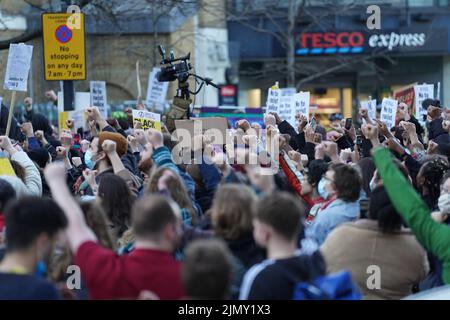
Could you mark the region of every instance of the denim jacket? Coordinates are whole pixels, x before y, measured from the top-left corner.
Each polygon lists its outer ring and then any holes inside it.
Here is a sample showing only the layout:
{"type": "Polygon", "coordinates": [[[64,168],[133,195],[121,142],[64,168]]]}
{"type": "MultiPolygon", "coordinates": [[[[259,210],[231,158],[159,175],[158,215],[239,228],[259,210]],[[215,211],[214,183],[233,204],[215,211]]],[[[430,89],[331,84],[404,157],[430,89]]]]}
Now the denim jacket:
{"type": "Polygon", "coordinates": [[[359,199],[355,202],[346,202],[341,199],[336,199],[325,208],[319,211],[316,217],[311,224],[306,230],[305,235],[305,239],[302,240],[301,245],[303,253],[312,253],[324,242],[328,234],[337,226],[342,223],[352,221],[358,218],[360,213],[360,204],[359,199]]]}

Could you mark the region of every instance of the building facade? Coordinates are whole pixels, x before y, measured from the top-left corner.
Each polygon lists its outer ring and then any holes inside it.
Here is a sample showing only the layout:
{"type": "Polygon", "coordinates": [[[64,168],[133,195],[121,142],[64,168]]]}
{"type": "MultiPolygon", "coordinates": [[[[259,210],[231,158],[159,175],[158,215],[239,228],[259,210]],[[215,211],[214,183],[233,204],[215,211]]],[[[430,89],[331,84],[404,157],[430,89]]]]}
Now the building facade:
{"type": "MultiPolygon", "coordinates": [[[[119,109],[136,102],[138,91],[136,71],[136,61],[140,64],[139,77],[142,89],[142,97],[146,97],[149,74],[154,67],[159,67],[161,59],[156,46],[160,44],[165,46],[168,54],[170,49],[174,50],[175,57],[191,54],[192,71],[222,84],[225,80],[225,71],[229,64],[227,30],[224,16],[211,15],[206,4],[224,5],[225,1],[220,0],[208,1],[188,1],[176,7],[163,7],[167,1],[161,0],[150,1],[142,0],[133,0],[127,1],[111,0],[113,12],[103,12],[102,8],[89,5],[82,8],[85,18],[86,80],[74,82],[75,90],[79,92],[88,92],[90,80],[106,81],[108,104],[119,109]]],[[[41,12],[53,12],[54,8],[46,8],[48,1],[34,1],[34,8],[23,1],[7,0],[0,3],[1,30],[4,22],[8,22],[8,28],[3,27],[0,33],[1,40],[6,40],[24,33],[42,29],[41,12]]],[[[44,93],[48,90],[60,91],[60,81],[45,81],[44,76],[42,33],[26,43],[33,45],[32,69],[30,73],[28,92],[16,95],[19,105],[27,95],[34,99],[37,108],[42,107],[42,112],[49,112],[44,93]]],[[[218,105],[218,90],[209,87],[194,99],[197,104],[218,105]]],[[[0,79],[3,79],[9,50],[0,50],[0,79]]],[[[176,94],[177,83],[171,81],[167,96],[168,102],[176,94]]],[[[10,94],[0,86],[0,95],[6,105],[9,101],[10,94]]],[[[190,84],[191,90],[195,89],[196,83],[191,79],[190,84]]]]}
{"type": "MultiPolygon", "coordinates": [[[[280,35],[294,39],[296,90],[311,91],[311,104],[317,106],[317,113],[326,118],[330,113],[341,112],[347,117],[354,115],[358,101],[365,100],[370,96],[379,100],[392,94],[394,90],[413,83],[435,83],[436,93],[445,105],[450,105],[450,2],[433,0],[415,1],[311,1],[296,18],[295,25],[292,33],[283,34],[283,28],[288,32],[289,5],[297,0],[283,1],[287,15],[282,16],[283,8],[272,8],[278,15],[257,12],[269,2],[258,1],[260,7],[255,7],[252,25],[244,24],[238,19],[228,22],[228,28],[232,61],[239,69],[240,104],[257,106],[264,105],[268,88],[278,81],[281,87],[288,86],[286,67],[287,49],[285,43],[279,40],[280,35]],[[379,5],[381,28],[372,30],[368,28],[367,21],[370,15],[367,11],[368,5],[379,5]],[[254,70],[267,70],[263,73],[251,72],[254,70]],[[277,71],[277,67],[281,68],[284,72],[277,71]]],[[[235,10],[242,10],[243,1],[234,1],[235,10]]]]}

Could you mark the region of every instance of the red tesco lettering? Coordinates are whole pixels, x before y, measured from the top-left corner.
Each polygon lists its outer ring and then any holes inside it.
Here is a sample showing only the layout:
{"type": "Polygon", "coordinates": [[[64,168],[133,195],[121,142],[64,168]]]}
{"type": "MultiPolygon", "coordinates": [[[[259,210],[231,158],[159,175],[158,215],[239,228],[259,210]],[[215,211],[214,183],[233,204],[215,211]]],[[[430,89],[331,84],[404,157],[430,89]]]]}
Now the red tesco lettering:
{"type": "Polygon", "coordinates": [[[364,35],[360,32],[341,32],[337,33],[331,32],[325,33],[305,33],[300,35],[300,43],[303,48],[320,48],[343,47],[356,47],[363,46],[364,42],[364,35]]]}

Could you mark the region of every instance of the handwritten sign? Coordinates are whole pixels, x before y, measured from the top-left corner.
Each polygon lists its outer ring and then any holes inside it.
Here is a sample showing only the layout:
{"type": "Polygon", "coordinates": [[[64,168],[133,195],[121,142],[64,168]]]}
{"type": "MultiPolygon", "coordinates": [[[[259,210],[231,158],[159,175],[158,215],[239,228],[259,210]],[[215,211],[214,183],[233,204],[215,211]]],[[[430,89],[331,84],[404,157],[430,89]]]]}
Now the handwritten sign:
{"type": "Polygon", "coordinates": [[[422,102],[427,99],[434,99],[434,85],[432,84],[424,84],[422,85],[418,85],[414,86],[415,102],[415,114],[416,118],[420,121],[423,121],[424,117],[427,113],[427,110],[422,108],[422,102]]]}
{"type": "Polygon", "coordinates": [[[166,97],[169,84],[168,82],[159,82],[157,78],[157,74],[160,70],[160,68],[153,68],[149,75],[149,79],[148,86],[146,101],[148,105],[160,105],[165,103],[166,97]]]}
{"type": "Polygon", "coordinates": [[[268,93],[268,95],[266,105],[266,113],[274,112],[278,113],[279,105],[280,104],[281,92],[279,88],[271,87],[273,88],[269,88],[268,93]]]}
{"type": "Polygon", "coordinates": [[[160,131],[161,131],[161,123],[160,114],[155,113],[146,111],[147,110],[133,110],[132,112],[133,118],[133,122],[137,121],[141,123],[143,131],[144,130],[150,129],[154,129],[160,131]]]}
{"type": "Polygon", "coordinates": [[[296,88],[282,88],[284,89],[280,89],[281,97],[280,96],[280,101],[277,113],[282,120],[285,120],[291,124],[295,125],[295,114],[293,114],[293,103],[292,101],[294,96],[296,92],[296,88]]]}
{"type": "Polygon", "coordinates": [[[30,68],[33,49],[33,46],[21,43],[19,44],[10,44],[7,63],[6,72],[4,83],[4,89],[8,90],[23,91],[27,91],[27,84],[28,76],[30,68]]]}
{"type": "Polygon", "coordinates": [[[107,117],[107,100],[106,85],[105,81],[90,81],[90,89],[91,101],[91,105],[96,107],[98,108],[101,115],[105,118],[107,117]]]}
{"type": "Polygon", "coordinates": [[[376,119],[376,107],[377,103],[376,99],[371,99],[373,100],[361,101],[361,107],[368,110],[368,117],[371,119],[376,119]]]}
{"type": "Polygon", "coordinates": [[[294,115],[299,114],[304,115],[308,120],[309,122],[310,102],[310,92],[301,92],[294,95],[294,115]]]}
{"type": "Polygon", "coordinates": [[[388,129],[390,129],[395,126],[396,115],[398,102],[397,101],[397,100],[387,98],[383,98],[382,102],[381,113],[380,117],[381,121],[385,122],[388,129]]]}

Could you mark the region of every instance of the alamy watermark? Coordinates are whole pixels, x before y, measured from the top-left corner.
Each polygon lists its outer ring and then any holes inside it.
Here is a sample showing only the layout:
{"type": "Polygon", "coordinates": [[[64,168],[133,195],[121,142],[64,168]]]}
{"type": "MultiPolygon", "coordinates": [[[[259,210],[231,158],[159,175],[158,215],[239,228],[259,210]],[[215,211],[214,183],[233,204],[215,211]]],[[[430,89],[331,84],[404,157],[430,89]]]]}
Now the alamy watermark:
{"type": "Polygon", "coordinates": [[[381,10],[379,6],[377,5],[371,5],[367,7],[366,13],[371,15],[367,18],[366,25],[369,30],[380,30],[381,28],[381,10]]]}
{"type": "Polygon", "coordinates": [[[81,29],[81,10],[78,5],[71,5],[67,8],[66,12],[71,14],[68,18],[66,24],[68,28],[72,30],[76,29],[77,30],[81,29]]]}
{"type": "Polygon", "coordinates": [[[366,273],[369,275],[366,282],[366,285],[369,290],[380,290],[381,288],[381,268],[377,265],[369,265],[366,270],[366,273]]]}
{"type": "Polygon", "coordinates": [[[243,131],[232,129],[221,130],[214,128],[202,130],[202,122],[194,122],[194,126],[193,131],[185,129],[176,129],[172,134],[172,141],[178,141],[172,150],[172,155],[173,161],[177,164],[200,164],[204,163],[209,164],[223,165],[227,164],[246,165],[250,165],[260,170],[260,174],[265,175],[273,175],[277,173],[279,168],[278,158],[280,151],[280,135],[277,130],[255,129],[249,129],[245,134],[243,131]]]}

